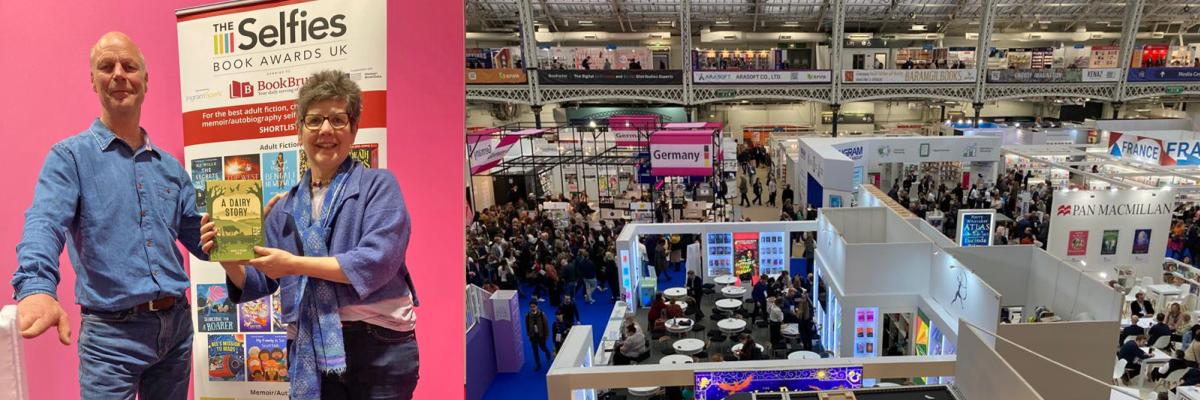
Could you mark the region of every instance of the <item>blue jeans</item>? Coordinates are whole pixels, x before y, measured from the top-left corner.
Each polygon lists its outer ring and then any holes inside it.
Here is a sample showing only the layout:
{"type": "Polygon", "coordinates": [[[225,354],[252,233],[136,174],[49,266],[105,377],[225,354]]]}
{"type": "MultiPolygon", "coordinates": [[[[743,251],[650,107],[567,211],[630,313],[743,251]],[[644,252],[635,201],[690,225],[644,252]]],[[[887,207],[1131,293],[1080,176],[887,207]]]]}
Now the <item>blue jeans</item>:
{"type": "Polygon", "coordinates": [[[400,332],[361,322],[343,322],[343,335],[347,360],[347,370],[341,377],[329,375],[323,376],[321,384],[321,399],[326,400],[411,400],[419,378],[419,355],[415,332],[400,332]]]}
{"type": "Polygon", "coordinates": [[[192,366],[191,359],[193,324],[188,304],[181,301],[169,309],[155,312],[135,312],[131,311],[107,312],[84,310],[79,336],[78,351],[80,362],[80,399],[134,399],[136,394],[141,399],[187,399],[192,366]]]}

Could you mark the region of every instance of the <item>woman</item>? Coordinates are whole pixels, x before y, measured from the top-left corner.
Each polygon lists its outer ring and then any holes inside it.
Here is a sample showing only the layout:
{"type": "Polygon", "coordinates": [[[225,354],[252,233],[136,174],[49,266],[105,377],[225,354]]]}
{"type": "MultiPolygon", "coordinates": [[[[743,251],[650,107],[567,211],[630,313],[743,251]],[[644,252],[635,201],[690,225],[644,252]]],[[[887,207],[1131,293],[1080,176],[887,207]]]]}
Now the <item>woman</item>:
{"type": "Polygon", "coordinates": [[[1185,328],[1182,326],[1183,313],[1179,303],[1172,303],[1166,316],[1165,322],[1172,332],[1178,332],[1181,328],[1185,328]]]}
{"type": "MultiPolygon", "coordinates": [[[[255,247],[256,258],[243,262],[223,262],[232,301],[245,302],[268,296],[279,287],[283,304],[283,320],[288,324],[290,395],[292,399],[352,399],[369,398],[410,399],[418,381],[419,361],[415,330],[417,298],[405,260],[411,227],[401,191],[394,176],[387,169],[368,169],[348,157],[358,130],[363,107],[360,88],[342,71],[324,71],[311,76],[300,89],[296,106],[298,138],[307,158],[308,170],[273,209],[268,205],[263,226],[265,246],[255,247]]],[[[214,224],[204,220],[201,230],[203,248],[211,253],[217,231],[214,224]]]]}

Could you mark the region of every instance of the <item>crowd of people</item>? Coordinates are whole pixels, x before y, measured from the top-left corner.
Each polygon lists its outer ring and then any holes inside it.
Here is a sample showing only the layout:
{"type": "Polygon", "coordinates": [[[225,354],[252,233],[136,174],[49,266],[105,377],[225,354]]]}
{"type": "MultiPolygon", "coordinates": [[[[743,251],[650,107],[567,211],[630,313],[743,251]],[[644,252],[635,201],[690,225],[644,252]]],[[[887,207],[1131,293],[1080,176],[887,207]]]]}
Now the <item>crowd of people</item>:
{"type": "MultiPolygon", "coordinates": [[[[1149,352],[1163,351],[1171,357],[1165,363],[1166,369],[1156,368],[1148,372],[1147,378],[1151,382],[1156,382],[1169,376],[1178,371],[1185,371],[1181,374],[1175,374],[1180,380],[1180,385],[1200,385],[1200,341],[1195,340],[1200,330],[1200,324],[1193,323],[1191,316],[1183,311],[1180,303],[1172,303],[1166,313],[1155,313],[1152,302],[1147,300],[1144,293],[1137,293],[1135,300],[1130,303],[1131,320],[1129,325],[1122,328],[1119,336],[1118,359],[1125,361],[1124,372],[1121,376],[1122,383],[1127,384],[1133,379],[1146,372],[1142,370],[1143,363],[1152,356],[1149,352]],[[1142,328],[1141,318],[1153,318],[1153,322],[1149,328],[1142,328]]],[[[1159,398],[1166,397],[1164,392],[1159,398]]]]}
{"type": "Polygon", "coordinates": [[[939,212],[943,215],[942,230],[948,237],[953,237],[956,231],[958,210],[963,209],[993,209],[1012,220],[998,223],[993,242],[998,245],[1015,244],[1029,244],[1045,248],[1049,228],[1049,215],[1046,211],[1052,202],[1053,190],[1048,182],[1030,184],[1031,171],[1010,170],[1000,175],[995,183],[987,182],[979,183],[966,187],[959,183],[947,184],[930,175],[907,174],[903,179],[897,178],[888,191],[888,196],[923,220],[932,212],[939,212]]]}

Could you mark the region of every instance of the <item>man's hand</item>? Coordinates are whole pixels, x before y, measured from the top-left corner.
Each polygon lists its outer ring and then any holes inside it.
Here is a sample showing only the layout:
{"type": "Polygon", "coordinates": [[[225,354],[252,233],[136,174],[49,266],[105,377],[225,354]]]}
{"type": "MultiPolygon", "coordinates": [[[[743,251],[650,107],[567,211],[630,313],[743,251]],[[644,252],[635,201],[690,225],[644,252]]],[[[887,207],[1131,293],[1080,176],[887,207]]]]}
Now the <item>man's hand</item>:
{"type": "Polygon", "coordinates": [[[29,339],[37,337],[56,324],[60,342],[65,345],[71,345],[71,328],[69,318],[57,300],[46,294],[33,294],[22,299],[18,304],[18,328],[21,332],[22,337],[29,339]]]}

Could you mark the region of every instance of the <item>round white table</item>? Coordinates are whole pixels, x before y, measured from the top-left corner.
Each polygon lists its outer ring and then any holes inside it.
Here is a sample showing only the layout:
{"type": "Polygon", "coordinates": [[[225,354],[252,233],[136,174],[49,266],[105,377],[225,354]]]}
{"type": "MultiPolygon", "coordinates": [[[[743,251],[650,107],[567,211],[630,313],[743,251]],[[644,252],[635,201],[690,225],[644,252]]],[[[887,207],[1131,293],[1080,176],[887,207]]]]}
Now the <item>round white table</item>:
{"type": "Polygon", "coordinates": [[[746,290],[744,287],[728,286],[721,289],[723,296],[730,298],[741,298],[745,296],[746,290]]]}
{"type": "Polygon", "coordinates": [[[719,309],[726,310],[733,310],[741,307],[743,303],[741,300],[735,299],[722,299],[715,302],[715,304],[719,309]]]}
{"type": "Polygon", "coordinates": [[[791,360],[819,359],[821,358],[819,354],[809,351],[795,351],[788,354],[788,359],[791,360]]]}
{"type": "Polygon", "coordinates": [[[664,290],[664,295],[667,299],[676,300],[681,299],[687,296],[687,289],[682,287],[675,287],[664,290]]]}
{"type": "Polygon", "coordinates": [[[747,324],[745,320],[733,318],[727,318],[718,322],[718,327],[721,331],[729,334],[742,332],[745,328],[747,324]]]}
{"type": "Polygon", "coordinates": [[[668,305],[673,304],[675,304],[679,306],[682,310],[686,311],[688,307],[688,303],[684,301],[680,301],[676,300],[678,301],[672,301],[668,302],[668,305]]]}
{"type": "Polygon", "coordinates": [[[666,321],[665,324],[666,329],[671,333],[678,334],[689,332],[693,329],[694,321],[688,318],[675,318],[666,321]]]}
{"type": "Polygon", "coordinates": [[[892,382],[880,382],[875,385],[877,387],[900,387],[900,385],[892,382]]]}
{"type": "Polygon", "coordinates": [[[675,341],[672,346],[677,353],[683,355],[691,355],[699,353],[704,349],[705,344],[703,340],[692,338],[688,338],[675,341]]]}
{"type": "MultiPolygon", "coordinates": [[[[734,353],[739,353],[743,346],[742,342],[737,344],[733,346],[732,345],[731,351],[734,353]]],[[[760,352],[764,351],[764,347],[761,344],[755,343],[755,346],[758,348],[760,352]]]]}
{"type": "Polygon", "coordinates": [[[637,396],[652,396],[660,392],[660,387],[632,387],[627,389],[629,394],[637,396]]]}
{"type": "Polygon", "coordinates": [[[726,286],[735,284],[738,280],[737,276],[729,275],[724,275],[713,278],[713,282],[719,285],[726,286]]]}
{"type": "Polygon", "coordinates": [[[665,356],[658,362],[661,364],[682,364],[693,363],[694,361],[691,356],[679,354],[665,356]]]}

